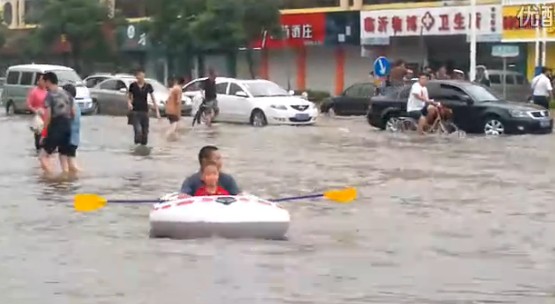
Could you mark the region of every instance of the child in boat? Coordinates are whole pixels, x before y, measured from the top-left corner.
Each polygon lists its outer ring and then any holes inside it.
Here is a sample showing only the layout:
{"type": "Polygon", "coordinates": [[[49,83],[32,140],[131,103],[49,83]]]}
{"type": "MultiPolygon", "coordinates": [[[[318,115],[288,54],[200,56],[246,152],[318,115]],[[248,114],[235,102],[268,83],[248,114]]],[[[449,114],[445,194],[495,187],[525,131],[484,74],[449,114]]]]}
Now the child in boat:
{"type": "Polygon", "coordinates": [[[219,176],[219,172],[218,167],[216,163],[210,162],[203,167],[201,173],[203,185],[195,192],[194,196],[200,196],[223,195],[229,195],[229,192],[223,188],[218,184],[219,176]]]}

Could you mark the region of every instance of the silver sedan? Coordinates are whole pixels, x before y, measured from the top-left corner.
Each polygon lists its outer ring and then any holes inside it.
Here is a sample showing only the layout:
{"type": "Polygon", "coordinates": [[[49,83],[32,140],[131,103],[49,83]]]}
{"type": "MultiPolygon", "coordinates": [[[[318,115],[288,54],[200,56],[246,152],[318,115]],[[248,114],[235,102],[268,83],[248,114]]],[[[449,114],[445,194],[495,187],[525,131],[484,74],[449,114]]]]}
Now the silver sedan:
{"type": "MultiPolygon", "coordinates": [[[[109,78],[97,84],[92,88],[90,90],[96,114],[121,115],[125,115],[128,113],[127,100],[128,89],[131,83],[135,81],[135,77],[119,77],[115,78],[109,78]]],[[[154,96],[160,110],[161,115],[165,115],[165,104],[169,96],[169,89],[155,79],[146,79],[146,82],[152,85],[154,90],[154,96]]],[[[182,100],[182,115],[191,115],[192,101],[188,98],[184,97],[182,100]]],[[[152,105],[152,101],[149,97],[148,103],[152,105]]]]}

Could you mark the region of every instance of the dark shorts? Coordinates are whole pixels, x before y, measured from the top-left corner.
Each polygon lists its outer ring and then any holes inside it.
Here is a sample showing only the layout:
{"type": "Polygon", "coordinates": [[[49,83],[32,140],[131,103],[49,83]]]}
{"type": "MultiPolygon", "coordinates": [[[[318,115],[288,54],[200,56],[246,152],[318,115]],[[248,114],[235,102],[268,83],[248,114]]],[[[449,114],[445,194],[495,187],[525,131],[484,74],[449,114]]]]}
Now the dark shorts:
{"type": "Polygon", "coordinates": [[[71,120],[63,118],[59,118],[57,119],[53,119],[48,128],[47,133],[47,137],[43,139],[42,147],[48,155],[52,154],[57,151],[62,155],[67,155],[68,150],[67,148],[70,144],[70,128],[71,120]]]}
{"type": "Polygon", "coordinates": [[[58,151],[60,155],[63,155],[69,157],[76,157],[76,151],[78,147],[78,146],[73,145],[69,144],[70,145],[63,146],[58,148],[58,151]]]}
{"type": "Polygon", "coordinates": [[[428,104],[426,104],[421,110],[411,111],[407,113],[407,116],[416,120],[419,120],[422,116],[426,117],[428,113],[428,104]]]}
{"type": "Polygon", "coordinates": [[[547,109],[549,108],[549,100],[547,96],[539,96],[535,95],[537,96],[533,96],[533,100],[534,104],[539,105],[547,109]]]}
{"type": "Polygon", "coordinates": [[[170,123],[173,123],[178,122],[180,117],[178,115],[168,114],[167,113],[167,118],[170,123]]]}

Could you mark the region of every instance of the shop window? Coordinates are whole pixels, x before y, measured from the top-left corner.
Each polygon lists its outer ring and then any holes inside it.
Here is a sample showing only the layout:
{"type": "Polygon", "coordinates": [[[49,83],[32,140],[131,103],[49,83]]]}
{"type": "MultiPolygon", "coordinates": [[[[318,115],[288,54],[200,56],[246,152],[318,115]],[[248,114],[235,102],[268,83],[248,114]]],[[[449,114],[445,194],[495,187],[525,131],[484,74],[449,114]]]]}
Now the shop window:
{"type": "Polygon", "coordinates": [[[325,7],[335,7],[340,6],[340,0],[283,0],[280,5],[280,9],[297,9],[304,8],[325,7]]]}
{"type": "Polygon", "coordinates": [[[38,23],[38,21],[42,12],[41,10],[44,8],[44,1],[42,0],[25,0],[24,11],[24,17],[25,23],[29,24],[33,24],[38,23]]]}
{"type": "Polygon", "coordinates": [[[506,84],[515,84],[515,80],[514,75],[508,75],[504,76],[507,78],[505,80],[506,84]]]}

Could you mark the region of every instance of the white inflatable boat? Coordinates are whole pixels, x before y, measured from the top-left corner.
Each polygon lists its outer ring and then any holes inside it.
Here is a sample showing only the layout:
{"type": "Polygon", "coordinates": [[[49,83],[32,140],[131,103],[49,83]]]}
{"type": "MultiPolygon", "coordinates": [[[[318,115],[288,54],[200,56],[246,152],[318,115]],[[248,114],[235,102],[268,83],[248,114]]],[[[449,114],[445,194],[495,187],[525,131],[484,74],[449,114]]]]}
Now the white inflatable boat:
{"type": "Polygon", "coordinates": [[[167,201],[154,205],[149,217],[150,223],[150,237],[162,237],[180,239],[201,238],[215,236],[227,238],[248,238],[283,239],[288,229],[290,220],[289,212],[278,205],[269,201],[253,196],[212,196],[181,198],[174,194],[161,198],[167,201]]]}

